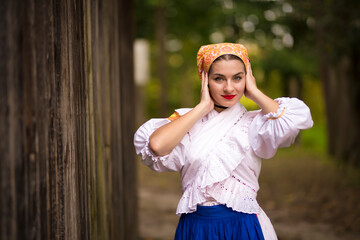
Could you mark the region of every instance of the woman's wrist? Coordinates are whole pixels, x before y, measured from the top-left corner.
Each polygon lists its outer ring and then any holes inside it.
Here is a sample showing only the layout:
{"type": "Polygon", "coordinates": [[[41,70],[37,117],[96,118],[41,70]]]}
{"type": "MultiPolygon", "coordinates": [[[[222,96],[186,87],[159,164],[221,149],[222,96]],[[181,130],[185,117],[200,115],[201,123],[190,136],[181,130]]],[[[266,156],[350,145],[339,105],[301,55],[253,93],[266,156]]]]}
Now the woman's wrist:
{"type": "Polygon", "coordinates": [[[246,89],[246,94],[247,92],[246,97],[248,98],[256,103],[257,103],[257,101],[261,96],[263,93],[257,88],[253,89],[255,90],[248,91],[248,89],[246,89]]]}
{"type": "Polygon", "coordinates": [[[257,104],[262,110],[265,114],[266,114],[270,112],[276,112],[278,108],[279,104],[275,101],[263,93],[263,92],[258,89],[256,89],[249,98],[257,104]]]}
{"type": "Polygon", "coordinates": [[[204,116],[210,112],[214,107],[214,104],[210,102],[206,103],[208,102],[200,102],[199,104],[194,107],[194,110],[199,113],[200,118],[204,116]]]}

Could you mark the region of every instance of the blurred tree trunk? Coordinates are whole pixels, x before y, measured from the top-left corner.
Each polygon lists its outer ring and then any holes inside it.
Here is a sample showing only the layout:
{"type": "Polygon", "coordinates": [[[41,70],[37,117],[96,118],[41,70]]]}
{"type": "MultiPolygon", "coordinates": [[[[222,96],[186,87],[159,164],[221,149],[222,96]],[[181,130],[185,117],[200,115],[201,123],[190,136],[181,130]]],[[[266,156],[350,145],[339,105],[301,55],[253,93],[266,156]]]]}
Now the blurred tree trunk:
{"type": "Polygon", "coordinates": [[[359,23],[360,19],[355,7],[348,8],[357,1],[333,2],[329,1],[325,3],[321,1],[321,8],[316,8],[316,39],[319,52],[319,59],[320,73],[323,83],[325,97],[327,117],[328,133],[329,153],[337,158],[341,161],[354,165],[360,166],[360,61],[360,28],[359,23]]]}
{"type": "Polygon", "coordinates": [[[303,80],[301,76],[300,75],[292,74],[284,74],[282,77],[282,84],[283,88],[284,96],[295,97],[297,98],[302,99],[303,80]]]}
{"type": "Polygon", "coordinates": [[[156,62],[157,70],[157,75],[159,79],[161,88],[160,93],[160,98],[159,107],[161,116],[166,116],[168,110],[167,97],[168,86],[167,82],[166,71],[166,47],[165,49],[166,43],[166,24],[165,7],[160,3],[156,10],[156,31],[157,53],[157,64],[156,62]]]}

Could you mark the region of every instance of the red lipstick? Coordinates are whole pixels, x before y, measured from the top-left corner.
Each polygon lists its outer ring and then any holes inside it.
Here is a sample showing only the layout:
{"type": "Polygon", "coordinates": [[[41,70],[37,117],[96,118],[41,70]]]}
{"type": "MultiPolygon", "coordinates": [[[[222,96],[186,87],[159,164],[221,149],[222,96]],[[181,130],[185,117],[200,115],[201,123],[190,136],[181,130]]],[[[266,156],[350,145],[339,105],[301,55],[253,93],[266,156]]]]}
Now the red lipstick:
{"type": "Polygon", "coordinates": [[[222,95],[223,98],[224,96],[224,98],[229,100],[233,99],[236,95],[222,95]]]}

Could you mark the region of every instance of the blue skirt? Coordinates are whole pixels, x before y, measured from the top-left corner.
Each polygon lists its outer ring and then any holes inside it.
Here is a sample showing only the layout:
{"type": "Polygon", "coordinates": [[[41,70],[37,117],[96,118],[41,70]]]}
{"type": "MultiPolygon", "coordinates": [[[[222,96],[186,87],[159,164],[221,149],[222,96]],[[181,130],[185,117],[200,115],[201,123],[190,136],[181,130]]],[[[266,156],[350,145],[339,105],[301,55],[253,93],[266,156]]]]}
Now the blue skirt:
{"type": "Polygon", "coordinates": [[[237,212],[223,205],[209,206],[199,206],[198,204],[196,212],[181,215],[176,231],[175,240],[250,240],[264,240],[264,238],[261,227],[256,214],[248,214],[240,212],[237,212]]]}

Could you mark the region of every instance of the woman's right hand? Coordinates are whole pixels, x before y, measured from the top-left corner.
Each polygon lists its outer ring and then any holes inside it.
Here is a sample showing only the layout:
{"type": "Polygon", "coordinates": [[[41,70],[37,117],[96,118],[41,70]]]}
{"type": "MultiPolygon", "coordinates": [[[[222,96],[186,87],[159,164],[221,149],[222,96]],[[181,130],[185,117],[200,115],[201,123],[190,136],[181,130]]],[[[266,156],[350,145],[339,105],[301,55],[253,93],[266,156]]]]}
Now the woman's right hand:
{"type": "Polygon", "coordinates": [[[214,102],[210,94],[209,89],[209,84],[208,73],[204,71],[202,73],[202,82],[201,93],[201,97],[199,105],[203,108],[206,113],[205,114],[209,113],[213,108],[214,110],[214,102]]]}
{"type": "Polygon", "coordinates": [[[153,153],[158,156],[168,155],[173,149],[193,126],[194,124],[213,109],[214,109],[214,102],[210,94],[208,86],[208,74],[204,72],[202,74],[202,78],[201,99],[199,104],[190,111],[175,120],[168,123],[154,131],[150,137],[149,142],[149,146],[153,153]]]}

